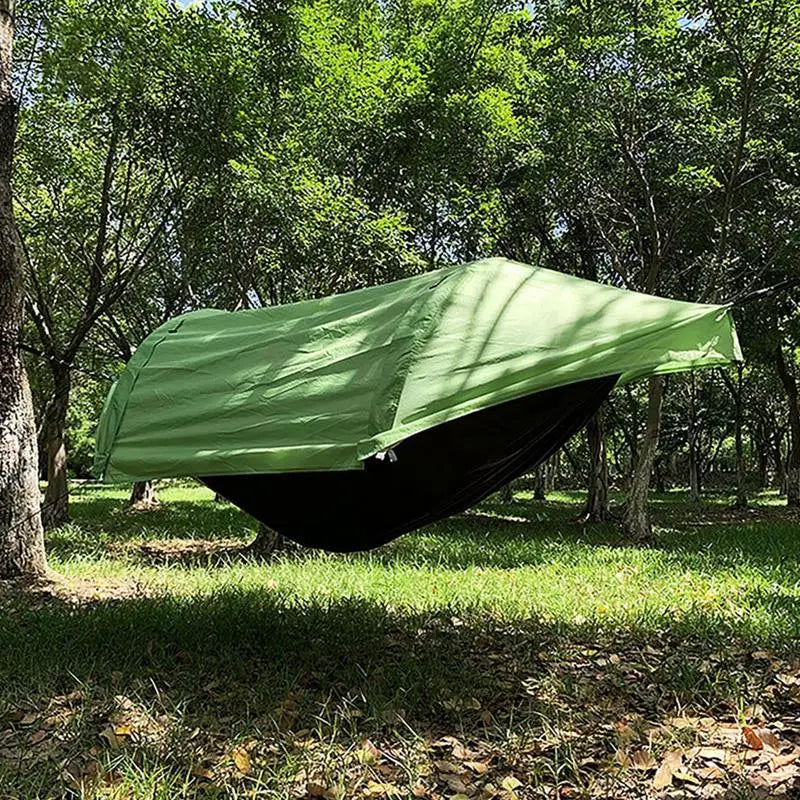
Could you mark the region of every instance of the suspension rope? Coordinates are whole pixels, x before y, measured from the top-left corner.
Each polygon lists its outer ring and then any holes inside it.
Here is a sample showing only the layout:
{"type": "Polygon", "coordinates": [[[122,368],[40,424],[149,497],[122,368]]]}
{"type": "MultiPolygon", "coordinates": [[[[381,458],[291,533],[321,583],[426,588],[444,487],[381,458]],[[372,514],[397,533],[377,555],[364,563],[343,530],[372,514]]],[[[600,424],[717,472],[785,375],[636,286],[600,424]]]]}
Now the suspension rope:
{"type": "Polygon", "coordinates": [[[729,305],[736,308],[759,300],[771,297],[782,291],[790,289],[800,285],[800,277],[792,277],[779,282],[771,286],[750,292],[736,299],[729,301],[729,305]]]}

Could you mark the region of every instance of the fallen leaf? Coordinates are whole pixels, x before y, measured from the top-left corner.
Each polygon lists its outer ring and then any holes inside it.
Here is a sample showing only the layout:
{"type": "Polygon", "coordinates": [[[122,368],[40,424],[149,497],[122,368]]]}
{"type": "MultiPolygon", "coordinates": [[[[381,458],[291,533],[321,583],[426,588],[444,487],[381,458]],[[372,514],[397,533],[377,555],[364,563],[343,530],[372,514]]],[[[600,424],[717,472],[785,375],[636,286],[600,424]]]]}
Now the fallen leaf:
{"type": "Polygon", "coordinates": [[[781,744],[779,738],[771,731],[765,728],[759,728],[756,732],[764,746],[773,750],[777,753],[781,750],[781,744]]]}
{"type": "Polygon", "coordinates": [[[325,785],[314,782],[307,782],[305,788],[306,796],[310,798],[327,798],[331,793],[325,785]]]}
{"type": "Polygon", "coordinates": [[[672,770],[669,765],[662,763],[657,770],[653,780],[653,787],[657,790],[663,789],[672,785],[672,770]]]}
{"type": "Polygon", "coordinates": [[[625,768],[631,766],[631,760],[627,753],[619,747],[615,753],[614,759],[616,763],[625,768]]]}
{"type": "Polygon", "coordinates": [[[28,738],[28,742],[33,745],[38,744],[46,738],[47,734],[46,730],[39,730],[31,734],[28,738]]]}
{"type": "Polygon", "coordinates": [[[210,769],[199,766],[195,766],[190,773],[194,776],[206,780],[213,780],[213,773],[210,769]]]}
{"type": "Polygon", "coordinates": [[[463,765],[467,767],[477,774],[484,774],[488,771],[489,767],[487,763],[483,762],[475,761],[465,761],[463,765]]]}
{"type": "Polygon", "coordinates": [[[727,752],[724,748],[710,747],[697,747],[688,752],[693,757],[698,757],[705,760],[709,760],[718,761],[724,763],[727,758],[727,752]]]}
{"type": "Polygon", "coordinates": [[[250,774],[252,767],[249,753],[245,749],[240,747],[233,750],[231,754],[232,759],[235,765],[240,772],[245,775],[250,774]]]}
{"type": "Polygon", "coordinates": [[[512,792],[523,785],[516,777],[512,776],[508,776],[502,780],[501,785],[504,789],[512,792]]]}
{"type": "Polygon", "coordinates": [[[398,795],[401,793],[399,789],[395,784],[389,783],[378,783],[370,780],[367,785],[366,792],[369,796],[377,797],[386,796],[393,796],[398,795]]]}
{"type": "Polygon", "coordinates": [[[788,754],[775,756],[770,763],[770,769],[775,770],[792,763],[800,758],[800,748],[797,748],[788,754]]]}
{"type": "Polygon", "coordinates": [[[703,780],[708,781],[712,781],[726,777],[725,776],[725,772],[717,765],[712,764],[707,766],[696,768],[695,771],[696,775],[703,780]]]}
{"type": "Polygon", "coordinates": [[[673,774],[680,771],[682,764],[682,758],[683,754],[680,749],[674,749],[666,752],[662,761],[656,772],[653,781],[654,788],[661,789],[668,787],[672,784],[673,774]]]}
{"type": "Polygon", "coordinates": [[[742,731],[742,735],[745,742],[752,750],[761,750],[763,747],[763,743],[756,730],[748,726],[745,726],[742,731]]]}
{"type": "Polygon", "coordinates": [[[633,766],[637,769],[646,771],[655,767],[657,762],[649,751],[639,749],[633,751],[630,755],[630,760],[633,766]]]}
{"type": "Polygon", "coordinates": [[[796,777],[798,773],[797,768],[790,765],[786,765],[776,770],[765,776],[767,781],[770,785],[774,786],[796,777]]]}

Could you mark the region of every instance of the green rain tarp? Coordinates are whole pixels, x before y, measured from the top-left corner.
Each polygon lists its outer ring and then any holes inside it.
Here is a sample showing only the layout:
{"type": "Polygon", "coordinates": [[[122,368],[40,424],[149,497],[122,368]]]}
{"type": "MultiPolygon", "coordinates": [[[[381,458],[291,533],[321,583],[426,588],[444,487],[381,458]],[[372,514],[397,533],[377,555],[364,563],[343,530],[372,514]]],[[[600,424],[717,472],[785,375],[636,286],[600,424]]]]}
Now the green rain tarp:
{"type": "Polygon", "coordinates": [[[727,364],[742,357],[728,307],[671,300],[625,290],[502,259],[489,259],[433,271],[389,284],[289,305],[234,312],[206,310],[185,314],[159,327],[142,343],[110,393],[98,427],[95,472],[109,482],[181,476],[213,476],[363,469],[364,461],[417,434],[477,411],[550,389],[615,375],[623,383],[646,376],[727,364]]]}

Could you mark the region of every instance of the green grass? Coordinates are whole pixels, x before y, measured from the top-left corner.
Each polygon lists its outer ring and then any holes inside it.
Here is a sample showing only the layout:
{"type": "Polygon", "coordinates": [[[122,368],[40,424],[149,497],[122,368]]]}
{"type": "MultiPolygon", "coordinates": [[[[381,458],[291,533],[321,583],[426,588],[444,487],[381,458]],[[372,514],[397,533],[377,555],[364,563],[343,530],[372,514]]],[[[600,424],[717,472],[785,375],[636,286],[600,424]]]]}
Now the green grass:
{"type": "MultiPolygon", "coordinates": [[[[398,796],[431,796],[537,797],[567,786],[571,797],[640,797],[647,774],[614,764],[624,722],[657,757],[683,735],[666,721],[690,714],[736,721],[746,707],[759,704],[767,721],[792,712],[794,700],[774,681],[792,667],[800,633],[800,530],[773,494],[759,497],[754,511],[733,514],[722,496],[692,507],[681,492],[656,497],[657,540],[650,547],[627,547],[612,525],[578,526],[579,493],[555,493],[543,504],[518,491],[513,505],[490,499],[475,511],[411,534],[371,553],[338,556],[293,548],[266,564],[247,559],[232,545],[252,537],[252,521],[204,489],[179,483],[160,490],[161,509],[138,513],[125,512],[123,491],[87,485],[75,489],[72,523],[49,534],[50,560],[82,599],[8,600],[0,612],[0,798],[89,797],[149,798],[313,796],[316,784],[339,797],[380,796],[381,784],[397,787],[398,796]],[[464,788],[442,778],[437,738],[453,736],[489,768],[464,788]],[[240,745],[250,753],[250,770],[238,769],[232,753],[240,745]],[[185,538],[213,543],[186,557],[185,538]],[[664,732],[659,738],[643,732],[655,724],[664,732]],[[85,599],[95,584],[98,600],[85,599]]],[[[747,781],[734,770],[726,777],[725,790],[750,797],[747,781]]]]}

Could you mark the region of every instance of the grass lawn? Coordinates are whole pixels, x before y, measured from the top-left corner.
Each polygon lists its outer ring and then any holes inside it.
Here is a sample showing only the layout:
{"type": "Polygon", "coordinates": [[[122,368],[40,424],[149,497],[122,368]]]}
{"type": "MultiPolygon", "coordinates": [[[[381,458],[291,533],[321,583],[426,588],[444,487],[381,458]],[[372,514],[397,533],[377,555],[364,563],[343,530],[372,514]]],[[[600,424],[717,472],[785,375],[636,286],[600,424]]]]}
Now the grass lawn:
{"type": "Polygon", "coordinates": [[[800,797],[800,526],[774,495],[763,495],[749,511],[733,512],[724,496],[693,506],[679,493],[656,497],[657,541],[650,547],[625,546],[612,526],[577,526],[580,495],[558,492],[543,504],[518,491],[510,505],[491,499],[472,512],[411,534],[370,553],[342,556],[293,548],[264,564],[240,552],[253,527],[249,518],[195,485],[162,486],[158,511],[126,512],[123,490],[86,485],[74,490],[73,523],[49,534],[50,565],[66,578],[57,596],[0,595],[0,799],[61,797],[169,800],[176,798],[499,798],[800,797]]]}

